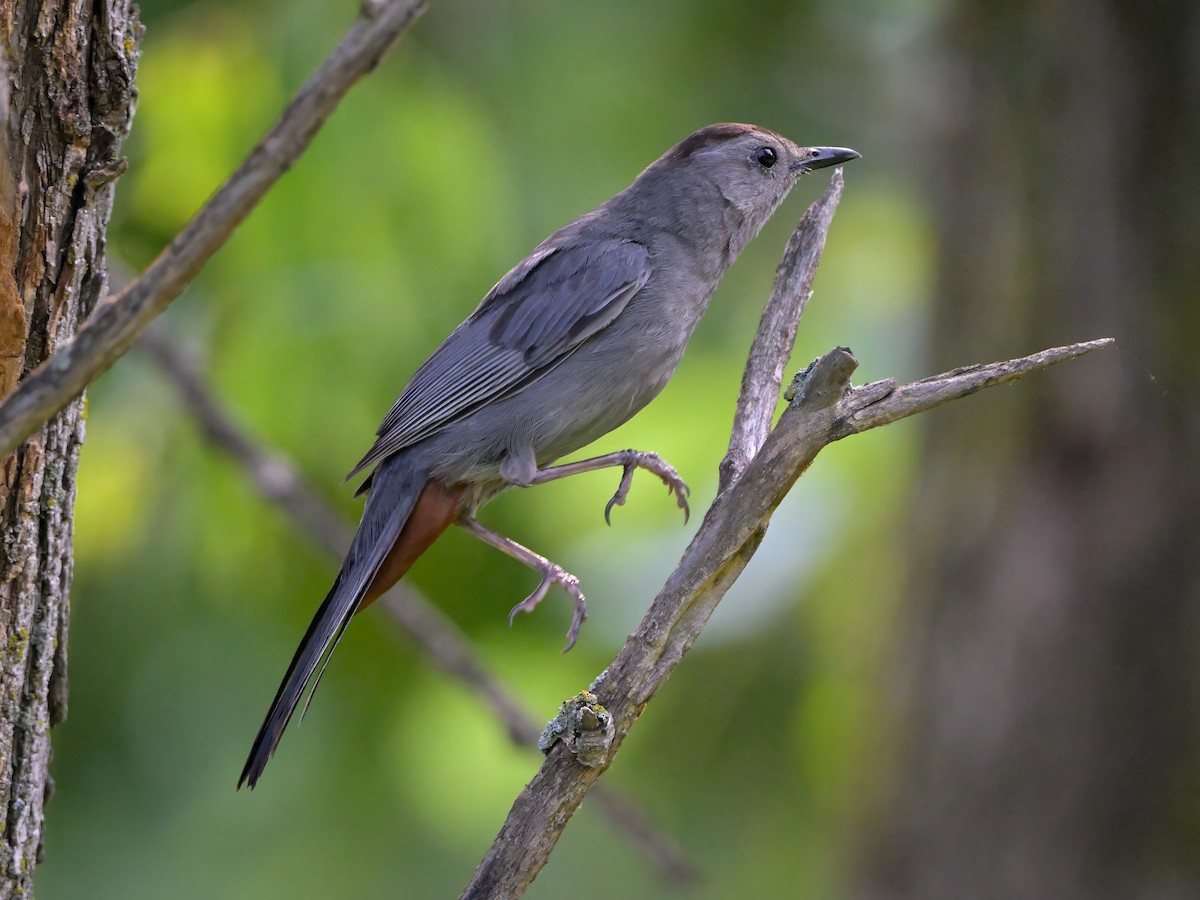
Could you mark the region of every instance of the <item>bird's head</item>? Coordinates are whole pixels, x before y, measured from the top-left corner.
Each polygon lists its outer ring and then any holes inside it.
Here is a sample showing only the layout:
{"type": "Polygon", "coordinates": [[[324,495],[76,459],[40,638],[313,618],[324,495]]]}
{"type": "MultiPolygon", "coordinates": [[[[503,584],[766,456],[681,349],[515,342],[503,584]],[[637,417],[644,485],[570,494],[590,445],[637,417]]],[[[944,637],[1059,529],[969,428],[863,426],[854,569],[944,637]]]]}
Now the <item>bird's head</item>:
{"type": "Polygon", "coordinates": [[[852,149],[833,147],[801,147],[771,130],[746,124],[725,123],[708,126],[690,135],[666,153],[643,173],[659,185],[659,191],[675,192],[686,208],[688,197],[713,188],[741,216],[750,235],[757,232],[783,200],[801,175],[816,169],[836,165],[858,158],[860,154],[852,149]]]}
{"type": "Polygon", "coordinates": [[[801,147],[773,131],[752,125],[726,123],[706,127],[692,134],[666,153],[656,165],[668,167],[684,179],[704,179],[714,184],[729,203],[758,226],[765,222],[801,176],[813,170],[835,165],[859,158],[860,154],[852,149],[833,147],[801,147]]]}

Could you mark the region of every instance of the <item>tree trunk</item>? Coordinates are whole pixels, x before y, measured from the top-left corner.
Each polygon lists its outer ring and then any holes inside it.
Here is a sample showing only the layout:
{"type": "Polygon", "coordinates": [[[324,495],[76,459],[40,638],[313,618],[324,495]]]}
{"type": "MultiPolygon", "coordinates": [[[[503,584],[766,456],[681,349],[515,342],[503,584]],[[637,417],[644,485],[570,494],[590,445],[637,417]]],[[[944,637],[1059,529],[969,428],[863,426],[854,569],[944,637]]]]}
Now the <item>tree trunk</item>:
{"type": "MultiPolygon", "coordinates": [[[[5,152],[0,156],[0,393],[5,393],[68,338],[106,292],[105,233],[112,205],[112,183],[124,168],[118,152],[130,126],[136,95],[134,83],[140,33],[135,5],[121,0],[19,2],[3,0],[4,78],[0,79],[0,114],[4,119],[5,152]]],[[[49,729],[63,720],[66,709],[66,646],[76,468],[83,429],[83,400],[73,402],[4,462],[0,494],[4,541],[0,564],[0,793],[4,817],[0,862],[0,897],[30,896],[33,869],[41,853],[44,803],[51,790],[49,729]]]]}
{"type": "Polygon", "coordinates": [[[889,809],[867,855],[865,896],[929,898],[1200,897],[1200,677],[1200,421],[1195,390],[1200,381],[1200,168],[1200,88],[1196,65],[1200,23],[1193,0],[1171,0],[1143,6],[1111,0],[1065,0],[1051,4],[962,2],[949,18],[938,87],[948,104],[944,129],[931,151],[941,253],[933,348],[939,364],[999,357],[1068,339],[1115,335],[1120,347],[1008,393],[927,418],[926,446],[912,511],[914,565],[902,627],[906,725],[889,809]]]}

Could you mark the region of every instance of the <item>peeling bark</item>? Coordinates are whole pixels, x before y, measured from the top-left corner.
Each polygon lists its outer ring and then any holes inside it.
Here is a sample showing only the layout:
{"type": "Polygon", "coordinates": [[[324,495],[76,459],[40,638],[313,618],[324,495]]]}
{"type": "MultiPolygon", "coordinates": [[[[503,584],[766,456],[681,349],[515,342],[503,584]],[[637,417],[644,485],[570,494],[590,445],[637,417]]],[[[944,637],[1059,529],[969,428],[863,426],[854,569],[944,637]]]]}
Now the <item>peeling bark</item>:
{"type": "MultiPolygon", "coordinates": [[[[141,30],[135,5],[123,1],[26,3],[0,2],[5,77],[0,80],[0,114],[4,119],[5,150],[0,170],[0,391],[5,394],[75,332],[106,291],[105,234],[112,206],[112,183],[125,166],[118,153],[129,128],[136,99],[134,83],[141,30]]],[[[84,431],[82,399],[74,401],[3,461],[0,507],[3,517],[3,549],[0,559],[0,802],[4,814],[0,861],[0,896],[31,896],[33,869],[41,854],[44,802],[51,792],[49,729],[63,720],[66,712],[66,642],[72,562],[72,524],[78,454],[84,431]]]]}

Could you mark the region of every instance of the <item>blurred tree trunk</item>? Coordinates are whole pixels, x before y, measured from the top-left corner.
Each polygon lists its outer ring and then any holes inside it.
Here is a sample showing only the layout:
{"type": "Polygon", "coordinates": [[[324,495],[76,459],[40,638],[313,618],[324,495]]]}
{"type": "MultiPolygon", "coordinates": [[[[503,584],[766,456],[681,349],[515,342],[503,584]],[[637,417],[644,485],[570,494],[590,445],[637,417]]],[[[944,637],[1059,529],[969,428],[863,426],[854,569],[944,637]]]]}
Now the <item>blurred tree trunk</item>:
{"type": "Polygon", "coordinates": [[[937,85],[945,117],[930,152],[941,258],[932,345],[935,368],[1099,336],[1117,336],[1120,348],[1020,385],[1006,394],[928,415],[925,451],[912,509],[913,566],[901,629],[904,726],[886,812],[865,856],[861,896],[927,898],[1200,897],[1200,400],[1200,16],[1194,0],[1133,4],[1110,0],[1027,2],[961,2],[947,15],[937,85]]]}
{"type": "MultiPolygon", "coordinates": [[[[106,291],[105,234],[112,203],[112,182],[122,169],[119,148],[129,129],[135,99],[134,78],[140,29],[135,5],[124,0],[25,3],[2,0],[4,78],[0,79],[0,115],[4,121],[5,152],[0,157],[0,392],[7,395],[24,374],[47,358],[76,328],[106,291]]],[[[0,897],[31,896],[32,871],[41,851],[44,802],[49,793],[50,728],[64,718],[66,707],[66,644],[76,466],[84,428],[82,399],[54,418],[15,454],[3,461],[0,502],[3,518],[3,552],[0,556],[0,802],[5,817],[0,851],[0,897]]]]}

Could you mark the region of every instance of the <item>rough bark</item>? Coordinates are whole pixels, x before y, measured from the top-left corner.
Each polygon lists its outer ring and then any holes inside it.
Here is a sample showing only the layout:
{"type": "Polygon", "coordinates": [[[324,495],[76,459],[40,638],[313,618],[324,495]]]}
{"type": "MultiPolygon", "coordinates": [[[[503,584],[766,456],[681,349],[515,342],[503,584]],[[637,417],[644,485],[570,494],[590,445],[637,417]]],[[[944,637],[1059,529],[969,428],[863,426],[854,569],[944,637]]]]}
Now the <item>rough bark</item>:
{"type": "MultiPolygon", "coordinates": [[[[124,168],[119,149],[128,132],[136,97],[134,85],[140,32],[136,6],[123,0],[29,3],[1,2],[5,66],[0,102],[5,138],[0,187],[0,386],[5,394],[68,338],[106,292],[105,233],[112,205],[112,183],[124,168]]],[[[33,869],[41,854],[44,803],[49,794],[50,730],[66,713],[66,641],[72,561],[72,522],[78,454],[83,435],[83,401],[76,399],[4,460],[0,499],[4,538],[0,567],[0,802],[4,814],[0,861],[0,896],[31,896],[33,869]]]]}
{"type": "Polygon", "coordinates": [[[907,724],[889,812],[860,868],[872,871],[865,897],[1006,897],[1200,897],[1200,806],[1196,789],[1200,743],[1200,431],[1195,390],[1200,378],[1200,258],[1196,228],[1200,199],[1196,5],[1185,0],[1143,6],[1098,0],[1070,0],[1054,4],[961,2],[942,36],[946,124],[930,154],[942,253],[933,341],[935,358],[986,355],[1003,346],[1051,340],[1081,328],[1117,336],[1121,348],[990,404],[930,420],[912,512],[912,575],[903,625],[907,646],[891,684],[909,684],[901,718],[907,724]]]}

